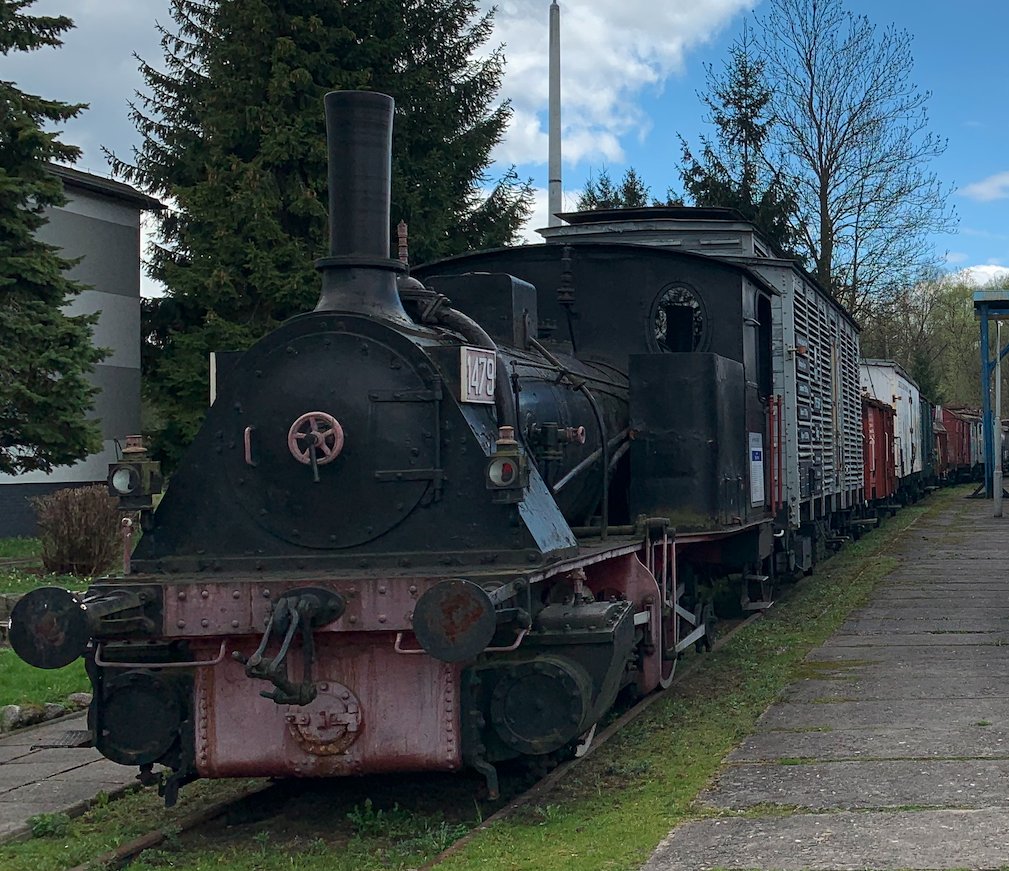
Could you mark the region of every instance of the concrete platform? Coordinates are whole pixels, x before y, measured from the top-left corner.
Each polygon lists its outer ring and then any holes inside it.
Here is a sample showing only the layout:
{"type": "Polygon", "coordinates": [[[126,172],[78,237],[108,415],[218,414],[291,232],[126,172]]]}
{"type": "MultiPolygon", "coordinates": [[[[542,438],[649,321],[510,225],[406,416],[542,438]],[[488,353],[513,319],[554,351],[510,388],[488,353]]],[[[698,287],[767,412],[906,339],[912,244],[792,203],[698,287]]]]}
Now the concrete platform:
{"type": "Polygon", "coordinates": [[[0,841],[23,837],[30,832],[28,820],[33,816],[44,813],[64,813],[73,816],[85,811],[100,791],[112,796],[136,785],[137,768],[113,764],[94,749],[54,749],[31,752],[31,746],[56,739],[66,732],[86,728],[86,713],[82,712],[37,726],[0,735],[0,841]]]}
{"type": "Polygon", "coordinates": [[[698,805],[708,816],[679,826],[658,847],[644,871],[689,871],[693,869],[760,869],[764,871],[874,869],[994,869],[1009,867],[1009,520],[992,519],[990,502],[963,500],[911,527],[888,552],[900,560],[900,567],[881,583],[868,607],[857,609],[827,643],[807,656],[809,676],[795,683],[762,715],[753,733],[727,756],[718,774],[699,797],[698,805]]]}

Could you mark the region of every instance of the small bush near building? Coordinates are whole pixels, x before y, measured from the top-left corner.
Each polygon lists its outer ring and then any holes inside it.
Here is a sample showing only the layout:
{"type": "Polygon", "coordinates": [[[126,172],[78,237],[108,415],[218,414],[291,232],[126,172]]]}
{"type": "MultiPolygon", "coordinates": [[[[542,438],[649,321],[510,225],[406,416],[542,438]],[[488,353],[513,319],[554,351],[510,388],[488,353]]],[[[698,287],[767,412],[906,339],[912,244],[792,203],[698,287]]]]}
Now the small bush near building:
{"type": "Polygon", "coordinates": [[[90,576],[99,574],[110,568],[121,552],[122,542],[120,531],[121,516],[116,502],[101,485],[63,489],[47,495],[30,499],[40,530],[43,564],[50,573],[90,576]]]}

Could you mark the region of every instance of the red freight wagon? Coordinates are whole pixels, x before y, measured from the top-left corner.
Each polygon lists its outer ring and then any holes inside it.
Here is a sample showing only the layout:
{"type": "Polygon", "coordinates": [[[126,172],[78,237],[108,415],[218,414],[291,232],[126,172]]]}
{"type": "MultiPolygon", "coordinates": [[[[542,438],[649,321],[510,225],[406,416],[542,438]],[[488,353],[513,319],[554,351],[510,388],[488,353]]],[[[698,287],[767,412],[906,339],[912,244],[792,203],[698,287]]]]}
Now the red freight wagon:
{"type": "Polygon", "coordinates": [[[862,396],[863,454],[865,499],[871,502],[886,500],[896,492],[897,484],[894,454],[894,427],[895,411],[893,407],[868,396],[862,396]]]}
{"type": "Polygon", "coordinates": [[[947,434],[947,460],[950,477],[955,480],[962,480],[969,477],[972,464],[971,439],[971,420],[961,413],[943,407],[942,414],[942,422],[947,434]]]}

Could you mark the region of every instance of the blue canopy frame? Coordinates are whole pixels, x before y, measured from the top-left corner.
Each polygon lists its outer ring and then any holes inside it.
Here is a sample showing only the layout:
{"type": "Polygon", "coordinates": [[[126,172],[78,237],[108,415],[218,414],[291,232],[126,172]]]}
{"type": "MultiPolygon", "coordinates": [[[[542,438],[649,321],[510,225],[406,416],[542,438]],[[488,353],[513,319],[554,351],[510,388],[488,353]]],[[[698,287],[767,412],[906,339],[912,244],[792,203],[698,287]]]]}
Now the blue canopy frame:
{"type": "Polygon", "coordinates": [[[983,407],[982,422],[984,441],[985,475],[985,490],[987,498],[994,498],[994,414],[991,398],[991,376],[998,362],[1009,354],[1009,344],[999,350],[997,359],[992,361],[989,348],[989,321],[1009,318],[1009,290],[985,290],[974,292],[973,297],[975,311],[980,320],[981,339],[980,344],[983,407]]]}

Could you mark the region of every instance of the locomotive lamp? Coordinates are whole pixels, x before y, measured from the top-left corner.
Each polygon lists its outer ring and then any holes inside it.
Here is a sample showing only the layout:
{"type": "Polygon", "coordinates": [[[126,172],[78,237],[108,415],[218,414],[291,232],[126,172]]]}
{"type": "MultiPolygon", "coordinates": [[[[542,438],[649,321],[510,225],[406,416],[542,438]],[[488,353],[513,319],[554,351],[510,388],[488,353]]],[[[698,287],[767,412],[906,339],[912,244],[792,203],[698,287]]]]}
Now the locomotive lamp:
{"type": "Polygon", "coordinates": [[[122,460],[109,465],[108,483],[109,495],[119,498],[119,508],[125,511],[148,510],[153,508],[153,495],[160,492],[163,486],[159,462],[148,459],[142,436],[135,435],[127,437],[122,460]]]}
{"type": "Polygon", "coordinates": [[[525,454],[520,451],[515,437],[513,427],[505,426],[499,428],[499,436],[496,442],[495,453],[490,457],[486,470],[486,486],[492,493],[492,498],[495,503],[513,503],[522,501],[529,477],[525,454]]]}

